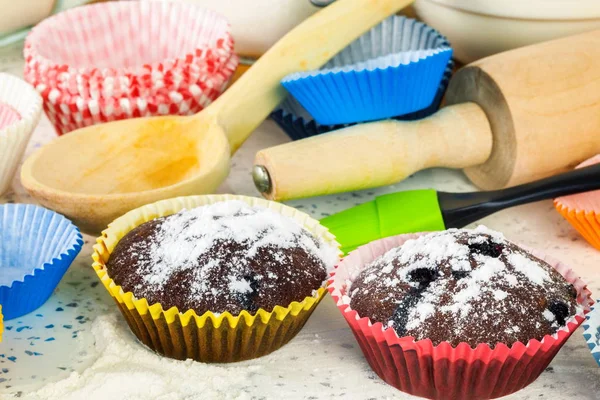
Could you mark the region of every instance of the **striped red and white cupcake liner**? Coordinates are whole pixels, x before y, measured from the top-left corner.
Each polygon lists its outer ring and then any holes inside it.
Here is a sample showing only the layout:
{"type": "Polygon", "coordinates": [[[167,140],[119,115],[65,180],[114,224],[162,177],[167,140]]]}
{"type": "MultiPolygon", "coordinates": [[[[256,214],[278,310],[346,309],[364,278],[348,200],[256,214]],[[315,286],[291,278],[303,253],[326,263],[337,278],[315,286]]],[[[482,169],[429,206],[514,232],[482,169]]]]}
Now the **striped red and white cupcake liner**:
{"type": "Polygon", "coordinates": [[[238,58],[233,52],[233,42],[227,21],[215,13],[190,4],[149,2],[99,3],[74,9],[55,15],[35,27],[27,39],[25,47],[25,77],[42,96],[46,113],[59,134],[94,124],[136,117],[171,114],[186,115],[199,112],[222,93],[238,65],[238,58]]]}

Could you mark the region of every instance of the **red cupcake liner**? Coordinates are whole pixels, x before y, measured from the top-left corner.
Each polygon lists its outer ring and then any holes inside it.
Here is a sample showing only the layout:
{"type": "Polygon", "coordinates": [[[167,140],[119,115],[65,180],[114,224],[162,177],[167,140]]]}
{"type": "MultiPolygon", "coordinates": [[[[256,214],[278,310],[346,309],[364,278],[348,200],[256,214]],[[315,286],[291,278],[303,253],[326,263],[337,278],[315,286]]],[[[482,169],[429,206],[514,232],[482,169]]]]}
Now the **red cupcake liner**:
{"type": "Polygon", "coordinates": [[[97,124],[132,118],[166,115],[190,115],[200,112],[220,95],[226,88],[228,81],[224,80],[218,87],[208,87],[200,82],[196,85],[192,85],[189,89],[172,92],[167,95],[161,95],[145,97],[128,97],[92,99],[86,99],[80,96],[62,95],[58,92],[47,88],[41,94],[44,101],[44,111],[60,136],[73,130],[97,124]]]}
{"type": "Polygon", "coordinates": [[[369,318],[360,316],[348,306],[349,299],[346,295],[346,289],[368,263],[389,250],[421,235],[401,235],[376,241],[361,247],[349,254],[337,267],[328,283],[328,289],[355,336],[370,366],[384,381],[400,390],[414,395],[432,399],[474,400],[498,398],[520,390],[534,381],[545,369],[569,337],[582,323],[593,302],[590,292],[583,281],[576,276],[574,272],[561,262],[534,251],[534,255],[552,265],[566,280],[574,285],[578,293],[578,303],[582,306],[582,310],[553,335],[547,335],[540,341],[534,339],[525,344],[518,342],[510,346],[498,343],[493,349],[486,344],[481,344],[474,349],[464,342],[453,348],[447,341],[434,347],[430,340],[414,341],[413,337],[399,337],[393,329],[387,329],[380,323],[372,324],[369,318]]]}
{"type": "Polygon", "coordinates": [[[25,78],[34,85],[43,84],[65,92],[85,95],[89,92],[107,93],[107,97],[124,94],[133,95],[129,90],[139,88],[159,88],[178,89],[182,83],[196,81],[201,77],[207,79],[225,68],[230,62],[233,52],[233,41],[227,21],[216,13],[191,4],[159,2],[109,2],[71,9],[47,19],[35,27],[27,38],[24,51],[26,63],[25,78]]]}

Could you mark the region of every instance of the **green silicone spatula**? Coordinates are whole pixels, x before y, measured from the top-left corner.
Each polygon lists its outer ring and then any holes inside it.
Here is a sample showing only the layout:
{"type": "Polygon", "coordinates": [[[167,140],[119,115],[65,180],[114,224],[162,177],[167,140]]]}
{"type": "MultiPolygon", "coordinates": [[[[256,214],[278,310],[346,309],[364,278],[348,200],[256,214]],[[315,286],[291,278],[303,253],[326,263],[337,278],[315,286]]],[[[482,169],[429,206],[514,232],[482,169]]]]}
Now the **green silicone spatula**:
{"type": "Polygon", "coordinates": [[[342,250],[347,253],[362,245],[381,238],[406,233],[442,230],[450,228],[460,228],[503,209],[519,205],[566,195],[600,189],[600,163],[548,178],[501,190],[459,193],[438,192],[430,189],[399,192],[380,196],[371,201],[321,219],[321,223],[330,229],[342,246],[342,250]]]}

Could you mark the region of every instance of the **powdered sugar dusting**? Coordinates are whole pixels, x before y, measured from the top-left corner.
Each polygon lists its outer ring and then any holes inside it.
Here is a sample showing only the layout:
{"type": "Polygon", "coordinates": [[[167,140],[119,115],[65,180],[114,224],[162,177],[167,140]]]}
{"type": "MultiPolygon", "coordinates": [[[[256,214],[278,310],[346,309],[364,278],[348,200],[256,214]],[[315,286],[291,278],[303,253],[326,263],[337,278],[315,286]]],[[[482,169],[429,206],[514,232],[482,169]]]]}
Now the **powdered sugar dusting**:
{"type": "Polygon", "coordinates": [[[507,256],[509,261],[519,273],[523,274],[524,276],[532,282],[538,285],[543,285],[550,280],[549,275],[547,271],[540,267],[539,263],[532,260],[519,253],[515,253],[507,256]]]}
{"type": "Polygon", "coordinates": [[[131,291],[139,298],[145,297],[151,304],[159,303],[165,308],[176,307],[182,311],[192,309],[199,313],[210,311],[237,314],[244,310],[252,313],[260,308],[270,310],[277,305],[285,307],[294,301],[301,301],[325,284],[328,273],[338,260],[338,249],[312,233],[295,220],[274,210],[240,201],[224,201],[180,212],[176,214],[150,221],[135,228],[120,240],[107,262],[107,269],[112,279],[126,291],[131,291]]]}
{"type": "Polygon", "coordinates": [[[566,319],[574,314],[577,307],[572,287],[549,265],[506,240],[503,235],[483,227],[472,230],[455,229],[423,235],[415,239],[408,240],[401,246],[390,250],[365,267],[349,289],[349,305],[362,316],[369,316],[373,322],[378,321],[393,328],[399,335],[451,342],[470,341],[475,347],[476,343],[525,341],[552,332],[564,325],[566,319]]]}
{"type": "MultiPolygon", "coordinates": [[[[241,201],[226,201],[182,211],[165,220],[151,246],[143,281],[158,290],[162,289],[171,276],[179,271],[190,269],[198,269],[197,292],[201,292],[205,289],[202,285],[204,274],[213,266],[216,261],[201,266],[197,265],[197,260],[219,241],[233,241],[239,243],[252,243],[247,252],[248,259],[253,257],[259,249],[271,246],[284,249],[299,246],[318,259],[323,260],[328,270],[332,269],[337,259],[337,250],[310,235],[295,221],[281,214],[266,208],[253,206],[241,201]]],[[[244,283],[234,278],[228,287],[232,290],[245,294],[249,289],[249,283],[244,283]]],[[[238,260],[241,264],[244,260],[238,260]]]]}

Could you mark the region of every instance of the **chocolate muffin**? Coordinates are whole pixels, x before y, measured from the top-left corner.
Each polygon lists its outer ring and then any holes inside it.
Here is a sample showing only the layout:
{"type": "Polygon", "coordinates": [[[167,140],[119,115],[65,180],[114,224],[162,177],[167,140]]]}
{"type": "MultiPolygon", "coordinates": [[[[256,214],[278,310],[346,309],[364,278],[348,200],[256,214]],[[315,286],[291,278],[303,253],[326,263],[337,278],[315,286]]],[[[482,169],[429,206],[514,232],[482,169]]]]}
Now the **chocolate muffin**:
{"type": "Polygon", "coordinates": [[[270,311],[277,305],[286,307],[294,301],[301,301],[322,286],[338,257],[338,250],[323,242],[290,218],[269,209],[250,205],[241,201],[224,201],[149,221],[132,230],[119,241],[106,264],[109,276],[126,292],[131,291],[137,298],[146,298],[150,304],[160,303],[165,310],[175,306],[182,312],[192,309],[199,315],[206,312],[239,314],[243,309],[252,313],[261,308],[270,311]]]}
{"type": "Polygon", "coordinates": [[[415,340],[430,339],[434,345],[446,341],[455,346],[464,341],[473,347],[485,342],[493,347],[499,342],[510,346],[517,341],[525,343],[532,339],[541,340],[545,335],[554,333],[576,314],[579,308],[576,288],[569,283],[550,265],[505,239],[502,234],[481,227],[474,230],[451,230],[428,234],[407,242],[376,259],[361,272],[349,287],[350,307],[362,317],[368,316],[373,323],[380,322],[396,331],[399,336],[413,336],[415,340]]]}

